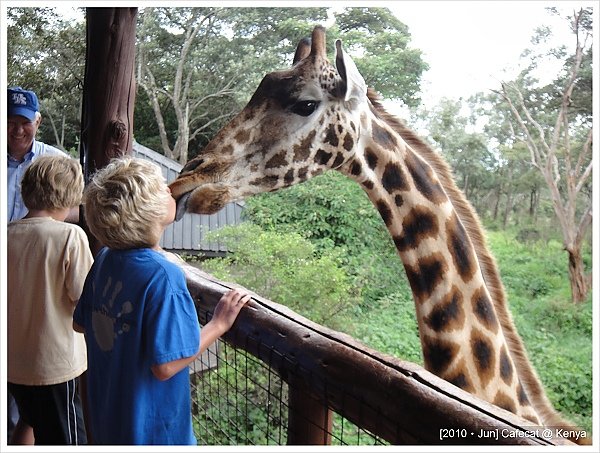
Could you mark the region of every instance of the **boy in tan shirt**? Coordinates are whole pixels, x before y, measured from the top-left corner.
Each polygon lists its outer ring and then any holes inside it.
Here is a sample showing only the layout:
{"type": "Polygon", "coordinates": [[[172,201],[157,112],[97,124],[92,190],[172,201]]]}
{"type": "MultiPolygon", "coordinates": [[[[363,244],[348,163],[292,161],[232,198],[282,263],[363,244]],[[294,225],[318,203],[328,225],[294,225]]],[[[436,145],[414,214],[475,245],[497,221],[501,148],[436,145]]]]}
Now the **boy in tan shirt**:
{"type": "Polygon", "coordinates": [[[17,403],[22,422],[32,427],[36,445],[78,445],[87,443],[78,388],[78,378],[87,368],[86,347],[83,335],[72,330],[72,316],[87,274],[93,262],[86,235],[79,226],[63,222],[71,209],[80,204],[83,190],[83,180],[80,164],[75,160],[65,156],[39,156],[25,172],[21,185],[22,197],[29,211],[25,218],[8,224],[7,233],[8,366],[8,386],[17,403]]]}

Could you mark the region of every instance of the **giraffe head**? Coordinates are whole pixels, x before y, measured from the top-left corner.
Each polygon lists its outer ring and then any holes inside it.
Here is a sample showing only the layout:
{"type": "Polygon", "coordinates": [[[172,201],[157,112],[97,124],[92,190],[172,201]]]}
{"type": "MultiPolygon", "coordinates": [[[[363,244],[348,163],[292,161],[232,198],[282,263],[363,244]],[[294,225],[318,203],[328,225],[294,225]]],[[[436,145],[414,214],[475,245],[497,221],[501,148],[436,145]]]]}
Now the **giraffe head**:
{"type": "Polygon", "coordinates": [[[366,105],[366,84],[350,57],[342,50],[341,41],[336,41],[335,66],[331,65],[326,56],[325,29],[318,25],[313,31],[311,40],[302,40],[297,47],[292,68],[267,74],[244,109],[223,128],[195,159],[190,160],[170,187],[173,195],[178,202],[178,219],[185,211],[207,214],[220,210],[226,203],[259,193],[273,191],[304,181],[329,169],[338,168],[351,158],[359,138],[361,104],[366,105]]]}

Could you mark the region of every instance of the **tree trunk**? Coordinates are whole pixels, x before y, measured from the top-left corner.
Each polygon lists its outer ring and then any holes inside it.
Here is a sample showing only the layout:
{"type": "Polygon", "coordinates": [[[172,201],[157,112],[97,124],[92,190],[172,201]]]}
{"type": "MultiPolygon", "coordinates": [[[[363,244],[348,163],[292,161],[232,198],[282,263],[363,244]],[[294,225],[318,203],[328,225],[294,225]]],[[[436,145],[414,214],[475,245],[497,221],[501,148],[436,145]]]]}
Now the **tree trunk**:
{"type": "Polygon", "coordinates": [[[535,187],[531,189],[530,193],[529,214],[530,220],[534,223],[535,223],[537,215],[538,197],[537,189],[535,187]]]}
{"type": "MultiPolygon", "coordinates": [[[[131,153],[133,134],[133,116],[135,97],[134,65],[135,61],[135,33],[137,8],[86,8],[87,29],[86,34],[86,62],[83,95],[81,142],[80,153],[86,184],[95,171],[105,166],[113,158],[131,153]]],[[[101,245],[90,234],[85,225],[83,215],[80,222],[89,235],[91,249],[95,254],[101,245]]]]}
{"type": "Polygon", "coordinates": [[[495,222],[497,220],[499,211],[499,207],[501,199],[502,193],[502,185],[500,184],[496,189],[496,195],[492,216],[492,220],[495,222]]]}
{"type": "Polygon", "coordinates": [[[512,181],[513,169],[509,167],[507,178],[507,183],[506,204],[503,217],[503,229],[506,229],[507,227],[511,211],[512,211],[514,190],[513,188],[512,181]]]}
{"type": "Polygon", "coordinates": [[[573,303],[578,304],[584,302],[588,294],[589,288],[588,279],[585,273],[585,268],[581,254],[581,246],[577,246],[567,250],[569,257],[569,276],[571,287],[572,297],[573,303]]]}

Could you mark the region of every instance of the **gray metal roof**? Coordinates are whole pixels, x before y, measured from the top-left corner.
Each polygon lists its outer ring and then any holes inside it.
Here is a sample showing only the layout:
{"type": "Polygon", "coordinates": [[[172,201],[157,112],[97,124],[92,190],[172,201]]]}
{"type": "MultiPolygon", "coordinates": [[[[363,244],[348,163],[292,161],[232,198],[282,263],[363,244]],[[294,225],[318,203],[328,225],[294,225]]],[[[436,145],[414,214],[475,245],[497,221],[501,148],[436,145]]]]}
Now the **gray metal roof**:
{"type": "MultiPolygon", "coordinates": [[[[241,214],[244,208],[243,202],[233,202],[228,204],[220,211],[211,215],[203,215],[186,213],[181,220],[170,225],[164,231],[160,244],[165,250],[181,253],[196,254],[201,253],[209,255],[220,255],[227,251],[226,247],[218,242],[209,242],[205,240],[206,233],[217,230],[226,225],[234,225],[241,222],[241,214]]],[[[182,167],[180,163],[166,157],[134,141],[133,146],[133,155],[150,161],[160,166],[167,183],[172,182],[178,175],[182,167]]]]}

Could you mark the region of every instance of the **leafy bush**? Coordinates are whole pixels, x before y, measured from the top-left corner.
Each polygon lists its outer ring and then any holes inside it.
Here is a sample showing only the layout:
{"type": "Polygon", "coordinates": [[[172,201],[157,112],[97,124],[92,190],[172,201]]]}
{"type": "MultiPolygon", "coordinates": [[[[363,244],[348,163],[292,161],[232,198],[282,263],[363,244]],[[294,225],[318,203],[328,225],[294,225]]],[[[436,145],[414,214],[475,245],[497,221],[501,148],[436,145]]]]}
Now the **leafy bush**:
{"type": "Polygon", "coordinates": [[[273,231],[265,231],[256,225],[246,222],[238,226],[224,228],[212,234],[210,240],[223,242],[232,253],[226,257],[207,260],[201,265],[204,269],[222,279],[236,282],[267,298],[287,306],[302,315],[316,322],[335,327],[338,314],[346,310],[357,301],[358,293],[340,263],[339,252],[335,249],[329,249],[317,254],[314,245],[296,233],[280,233],[273,231]]]}
{"type": "Polygon", "coordinates": [[[274,193],[258,195],[247,200],[245,215],[254,223],[259,225],[266,230],[276,230],[280,232],[298,232],[311,241],[320,250],[336,247],[343,247],[348,256],[361,256],[365,250],[379,250],[387,248],[395,249],[381,218],[364,192],[357,184],[337,172],[329,172],[301,184],[274,193]]]}
{"type": "Polygon", "coordinates": [[[337,172],[330,172],[282,191],[255,196],[247,200],[246,218],[268,231],[289,232],[298,232],[316,246],[317,253],[333,249],[337,249],[339,261],[354,284],[360,291],[362,298],[359,302],[363,308],[368,309],[380,299],[395,293],[405,292],[410,296],[410,291],[400,258],[385,226],[379,214],[361,188],[355,183],[337,172]]]}

